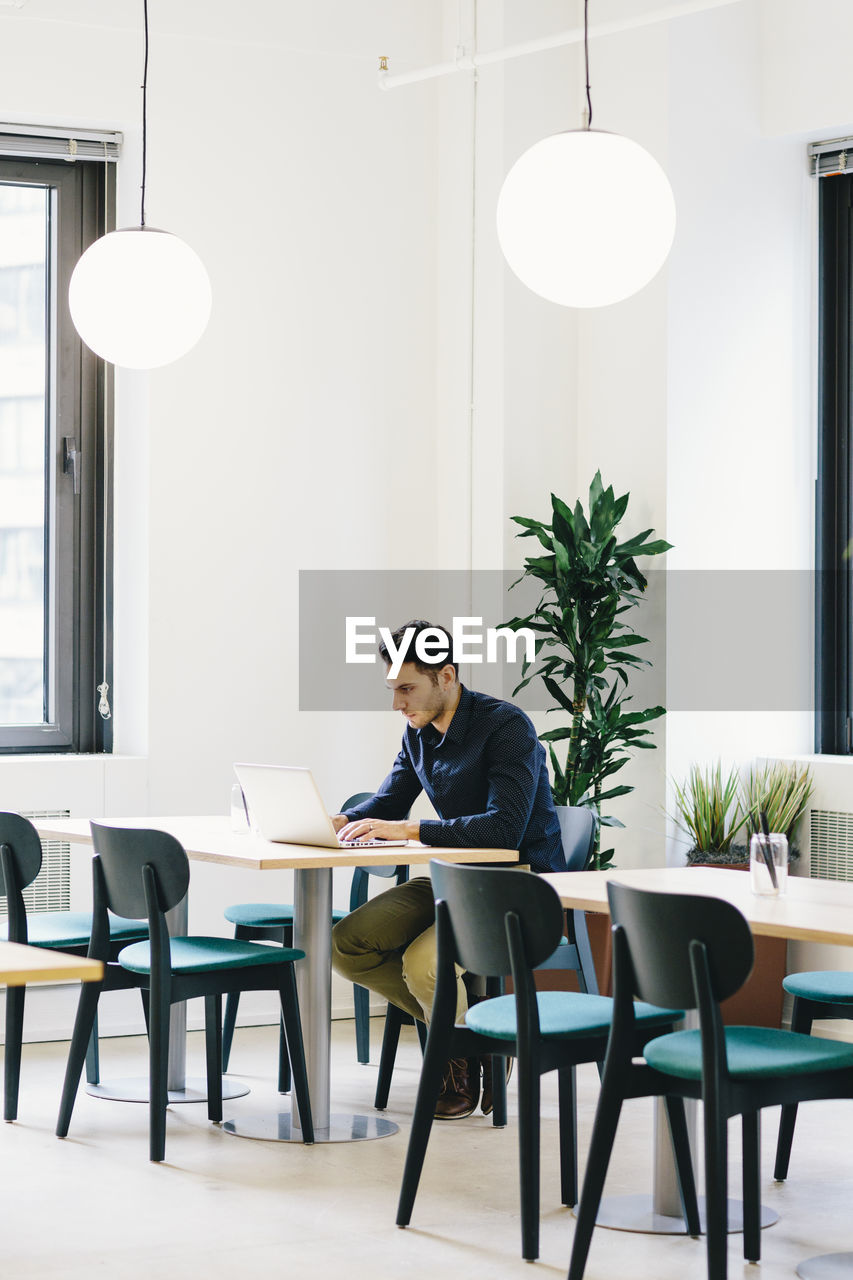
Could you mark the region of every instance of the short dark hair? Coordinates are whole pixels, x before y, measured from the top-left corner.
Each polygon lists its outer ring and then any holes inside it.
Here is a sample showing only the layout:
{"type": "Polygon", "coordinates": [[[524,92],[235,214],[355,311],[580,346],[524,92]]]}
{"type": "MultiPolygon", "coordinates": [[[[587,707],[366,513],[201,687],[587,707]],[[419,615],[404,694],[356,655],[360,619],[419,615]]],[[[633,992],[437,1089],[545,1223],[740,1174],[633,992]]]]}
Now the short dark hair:
{"type": "MultiPolygon", "coordinates": [[[[420,619],[413,619],[396,628],[391,637],[395,649],[399,649],[407,630],[415,632],[410,639],[404,662],[411,662],[419,671],[435,673],[447,665],[453,666],[455,675],[458,680],[459,664],[453,660],[453,649],[451,633],[445,627],[420,619]],[[417,651],[417,643],[420,635],[427,630],[440,633],[446,643],[446,655],[423,659],[417,651]]],[[[392,659],[384,640],[380,640],[378,651],[386,666],[392,666],[392,659]]]]}

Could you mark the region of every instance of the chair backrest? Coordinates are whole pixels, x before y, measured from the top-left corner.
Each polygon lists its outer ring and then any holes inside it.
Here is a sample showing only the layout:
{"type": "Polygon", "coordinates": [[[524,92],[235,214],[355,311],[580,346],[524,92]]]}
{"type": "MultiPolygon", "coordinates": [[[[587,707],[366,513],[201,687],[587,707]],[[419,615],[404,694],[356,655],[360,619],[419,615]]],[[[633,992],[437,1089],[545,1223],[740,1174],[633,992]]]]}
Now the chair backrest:
{"type": "Polygon", "coordinates": [[[2,812],[0,816],[0,894],[7,897],[8,937],[11,942],[28,943],[26,911],[22,890],[35,880],[42,866],[42,846],[35,828],[29,820],[16,813],[2,812]]]}
{"type": "Polygon", "coordinates": [[[567,871],[580,871],[586,868],[592,856],[595,838],[595,816],[592,810],[586,807],[574,806],[559,806],[556,811],[560,824],[563,850],[567,871]]]}
{"type": "Polygon", "coordinates": [[[164,913],[182,900],[189,886],[189,862],[185,851],[177,839],[165,832],[146,829],[112,827],[90,822],[95,852],[99,857],[107,905],[114,913],[134,919],[145,918],[148,914],[143,878],[143,868],[150,865],[154,870],[160,899],[159,906],[164,913]]]}
{"type": "Polygon", "coordinates": [[[535,874],[520,870],[462,866],[431,860],[430,867],[435,898],[446,905],[454,937],[458,963],[469,972],[484,976],[504,976],[512,971],[506,916],[517,916],[527,965],[533,968],[551,955],[559,944],[563,928],[563,908],[555,891],[535,874]]]}
{"type": "MultiPolygon", "coordinates": [[[[35,828],[29,820],[16,813],[2,812],[0,816],[0,847],[7,846],[17,882],[15,888],[20,889],[26,888],[38,875],[42,864],[42,849],[40,839],[35,828]]],[[[0,894],[8,896],[9,890],[3,870],[0,866],[0,894]]]]}
{"type": "Polygon", "coordinates": [[[622,930],[628,949],[632,970],[633,995],[658,1006],[683,1009],[697,1008],[698,1002],[694,988],[691,943],[702,943],[707,954],[712,997],[719,1003],[742,987],[753,967],[754,945],[749,925],[740,911],[730,903],[716,898],[642,890],[610,881],[607,886],[612,922],[622,930]]]}

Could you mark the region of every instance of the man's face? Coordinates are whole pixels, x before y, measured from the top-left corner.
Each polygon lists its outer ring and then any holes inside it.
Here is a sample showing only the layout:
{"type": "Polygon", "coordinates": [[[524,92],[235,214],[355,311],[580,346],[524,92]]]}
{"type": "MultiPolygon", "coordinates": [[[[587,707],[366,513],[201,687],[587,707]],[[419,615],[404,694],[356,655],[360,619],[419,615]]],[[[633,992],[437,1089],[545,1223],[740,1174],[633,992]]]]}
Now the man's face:
{"type": "Polygon", "coordinates": [[[401,711],[411,728],[422,729],[442,714],[446,706],[446,694],[440,673],[419,670],[414,663],[407,662],[402,664],[397,679],[386,678],[386,685],[393,693],[392,709],[401,711]]]}

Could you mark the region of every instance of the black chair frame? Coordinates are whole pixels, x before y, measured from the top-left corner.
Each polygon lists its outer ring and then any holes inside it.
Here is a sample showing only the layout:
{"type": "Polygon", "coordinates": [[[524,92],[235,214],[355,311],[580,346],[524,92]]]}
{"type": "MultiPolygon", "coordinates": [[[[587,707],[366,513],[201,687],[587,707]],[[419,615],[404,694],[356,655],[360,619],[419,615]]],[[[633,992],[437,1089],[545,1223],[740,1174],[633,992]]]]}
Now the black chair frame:
{"type": "MultiPolygon", "coordinates": [[[[809,1035],[815,1020],[853,1019],[853,1001],[821,1001],[795,996],[793,1000],[791,1022],[791,1031],[809,1035]]],[[[798,1104],[794,1102],[782,1106],[777,1141],[774,1170],[774,1180],[783,1182],[787,1179],[798,1108],[798,1104]]]]}
{"type": "MultiPolygon", "coordinates": [[[[409,1225],[426,1152],[445,1065],[449,1057],[493,1056],[493,1084],[506,1083],[501,1069],[506,1055],[518,1059],[519,1145],[522,1256],[534,1261],[539,1253],[540,1145],[539,1126],[540,1076],[557,1070],[560,1123],[561,1201],[571,1207],[577,1200],[576,1107],[575,1067],[604,1059],[607,1034],[547,1040],[540,1035],[538,1005],[532,970],[553,952],[563,932],[563,911],[556,893],[542,880],[521,870],[500,870],[455,866],[432,861],[431,868],[436,895],[437,973],[435,996],[398,1205],[397,1226],[409,1225]],[[516,1000],[517,1034],[515,1041],[490,1037],[454,1023],[456,1006],[456,964],[493,982],[512,974],[516,1000]]],[[[691,1180],[684,1190],[696,1209],[683,1104],[678,1099],[670,1110],[677,1167],[691,1180]]],[[[660,1025],[652,1031],[635,1031],[634,1052],[641,1052],[644,1042],[661,1031],[660,1025]]]]}
{"type": "MultiPolygon", "coordinates": [[[[0,818],[3,840],[0,844],[0,893],[7,898],[8,925],[7,936],[9,941],[25,945],[29,943],[28,920],[22,891],[36,879],[42,867],[42,846],[35,828],[25,817],[12,813],[3,813],[0,818]]],[[[26,987],[22,985],[6,989],[4,1071],[4,1120],[11,1123],[17,1118],[21,1067],[26,987]]],[[[105,954],[105,974],[101,990],[125,990],[139,985],[115,961],[119,952],[129,941],[108,942],[105,954]]],[[[98,1026],[95,1018],[86,1049],[86,1075],[88,1084],[98,1084],[99,1077],[98,1026]]],[[[74,955],[86,955],[89,947],[87,943],[77,946],[62,946],[62,952],[74,955]]],[[[147,1028],[148,1022],[147,993],[143,993],[143,1009],[147,1028]]],[[[145,930],[141,927],[139,936],[143,938],[145,930]]]]}
{"type": "MultiPolygon", "coordinates": [[[[752,969],[754,950],[748,923],[734,905],[712,898],[641,890],[608,882],[613,931],[614,1015],[574,1235],[568,1280],[582,1280],[623,1100],[648,1096],[664,1097],[672,1124],[672,1102],[688,1098],[704,1101],[707,1258],[709,1280],[725,1280],[727,1272],[727,1122],[732,1116],[741,1115],[743,1151],[743,1254],[750,1263],[760,1260],[760,1110],[764,1107],[808,1099],[848,1097],[853,1093],[853,1073],[844,1070],[790,1077],[733,1078],[727,1069],[726,1036],[718,1004],[741,987],[752,969]],[[634,1062],[632,1039],[635,1032],[634,997],[658,1005],[698,1010],[702,1049],[702,1080],[680,1078],[634,1062]]],[[[692,1211],[687,1219],[689,1235],[699,1235],[699,1223],[692,1211]]],[[[683,1196],[686,1217],[690,1197],[683,1196]]]]}
{"type": "MultiPolygon", "coordinates": [[[[184,898],[189,884],[189,862],[179,841],[164,832],[104,827],[92,822],[93,843],[94,921],[88,956],[102,960],[108,947],[108,908],[131,917],[143,909],[148,916],[150,944],[150,974],[133,974],[140,986],[148,986],[150,1001],[149,1040],[149,1076],[150,1098],[149,1152],[151,1161],[161,1162],[165,1154],[170,1005],[193,998],[204,997],[208,1116],[213,1123],[222,1121],[222,995],[237,990],[278,990],[304,1142],[312,1144],[314,1136],[293,963],[276,963],[182,973],[173,973],[166,913],[184,898]]],[[[88,1041],[97,1008],[101,983],[82,984],[56,1131],[61,1138],[67,1135],[88,1041]]]]}

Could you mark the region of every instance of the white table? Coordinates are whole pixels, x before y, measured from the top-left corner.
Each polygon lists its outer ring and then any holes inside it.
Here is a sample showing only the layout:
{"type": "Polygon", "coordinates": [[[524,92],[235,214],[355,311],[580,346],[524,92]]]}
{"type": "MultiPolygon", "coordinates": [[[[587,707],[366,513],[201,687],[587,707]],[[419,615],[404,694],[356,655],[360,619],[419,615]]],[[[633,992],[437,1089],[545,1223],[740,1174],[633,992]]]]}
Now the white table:
{"type": "MultiPolygon", "coordinates": [[[[517,863],[518,851],[480,848],[439,849],[411,841],[404,846],[344,849],[268,842],[254,833],[232,831],[229,817],[157,817],[100,820],[118,827],[140,827],[166,831],[180,841],[191,860],[261,871],[288,869],[294,870],[294,945],[307,953],[295,966],[316,1142],[347,1141],[390,1136],[398,1127],[381,1116],[330,1115],[331,942],[332,912],[332,876],[334,868],[376,865],[427,865],[432,857],[459,863],[517,863]]],[[[223,1127],[234,1134],[284,1141],[303,1141],[294,1097],[291,1113],[226,1122],[223,1127]]],[[[185,1006],[176,1006],[170,1039],[169,1090],[180,1090],[185,1085],[185,1006]]],[[[92,845],[89,819],[36,820],[39,836],[92,845]]]]}
{"type": "MultiPolygon", "coordinates": [[[[722,868],[686,867],[547,874],[543,877],[556,889],[564,906],[609,914],[606,886],[610,879],[638,888],[661,892],[686,893],[722,898],[736,906],[746,918],[754,935],[853,946],[853,883],[788,876],[786,893],[780,897],[753,895],[748,874],[722,868]]],[[[684,1232],[677,1187],[665,1124],[656,1123],[655,1146],[655,1180],[653,1197],[624,1197],[636,1201],[633,1230],[684,1232]]],[[[853,1254],[837,1254],[801,1263],[797,1273],[805,1280],[849,1280],[853,1272],[853,1254]]],[[[768,1223],[763,1209],[762,1227],[768,1223]]]]}

